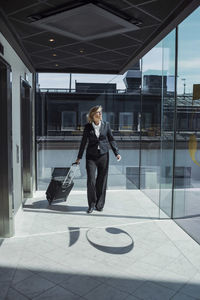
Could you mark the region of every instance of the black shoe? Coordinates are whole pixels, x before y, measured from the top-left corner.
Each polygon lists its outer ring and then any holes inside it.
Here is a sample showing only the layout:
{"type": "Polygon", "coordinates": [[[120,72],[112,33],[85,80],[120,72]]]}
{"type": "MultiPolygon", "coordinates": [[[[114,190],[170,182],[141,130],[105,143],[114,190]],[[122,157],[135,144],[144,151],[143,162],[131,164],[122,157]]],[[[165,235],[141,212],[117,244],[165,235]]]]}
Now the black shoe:
{"type": "Polygon", "coordinates": [[[92,213],[94,209],[93,207],[89,207],[87,211],[87,213],[92,213]]]}
{"type": "Polygon", "coordinates": [[[99,211],[103,211],[103,208],[100,208],[96,207],[96,210],[99,211]]]}

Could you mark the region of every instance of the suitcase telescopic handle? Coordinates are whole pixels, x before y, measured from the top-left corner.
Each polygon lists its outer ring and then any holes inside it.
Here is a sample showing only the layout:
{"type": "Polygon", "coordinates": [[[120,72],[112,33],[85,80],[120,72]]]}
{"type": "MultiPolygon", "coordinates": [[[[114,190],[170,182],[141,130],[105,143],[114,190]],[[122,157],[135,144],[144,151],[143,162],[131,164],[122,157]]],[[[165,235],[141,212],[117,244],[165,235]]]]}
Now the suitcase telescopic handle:
{"type": "MultiPolygon", "coordinates": [[[[76,163],[72,163],[72,166],[71,166],[69,171],[64,180],[62,184],[64,186],[66,184],[67,180],[69,177],[70,172],[72,168],[75,164],[76,166],[80,165],[76,163]]],[[[70,178],[70,181],[67,183],[70,184],[73,179],[73,178],[70,178]]],[[[77,169],[76,167],[74,174],[74,176],[72,177],[74,177],[77,169]]]]}

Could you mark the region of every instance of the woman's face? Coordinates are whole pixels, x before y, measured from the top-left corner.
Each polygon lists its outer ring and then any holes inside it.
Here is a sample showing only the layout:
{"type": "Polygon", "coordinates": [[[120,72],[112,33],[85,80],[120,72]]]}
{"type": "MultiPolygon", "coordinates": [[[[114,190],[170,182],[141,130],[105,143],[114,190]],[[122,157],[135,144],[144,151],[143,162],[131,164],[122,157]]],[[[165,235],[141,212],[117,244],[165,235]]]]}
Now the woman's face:
{"type": "Polygon", "coordinates": [[[102,119],[102,110],[100,109],[99,108],[95,114],[94,114],[93,118],[94,122],[98,124],[102,119]]]}

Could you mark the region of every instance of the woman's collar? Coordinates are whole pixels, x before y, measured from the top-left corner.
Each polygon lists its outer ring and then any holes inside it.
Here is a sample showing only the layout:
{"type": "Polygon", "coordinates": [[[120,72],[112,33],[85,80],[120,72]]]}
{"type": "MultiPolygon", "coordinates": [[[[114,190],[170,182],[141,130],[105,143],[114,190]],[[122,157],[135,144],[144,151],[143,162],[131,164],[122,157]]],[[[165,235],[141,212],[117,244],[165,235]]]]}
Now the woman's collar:
{"type": "Polygon", "coordinates": [[[93,120],[92,125],[96,127],[100,127],[102,122],[101,119],[98,125],[97,126],[93,120]]]}

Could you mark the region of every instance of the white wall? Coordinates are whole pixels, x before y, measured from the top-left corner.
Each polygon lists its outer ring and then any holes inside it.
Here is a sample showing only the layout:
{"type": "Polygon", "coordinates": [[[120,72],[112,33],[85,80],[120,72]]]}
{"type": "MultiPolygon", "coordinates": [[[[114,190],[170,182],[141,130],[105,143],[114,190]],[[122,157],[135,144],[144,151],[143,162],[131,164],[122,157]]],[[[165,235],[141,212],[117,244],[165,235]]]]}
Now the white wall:
{"type": "Polygon", "coordinates": [[[33,77],[31,72],[27,68],[19,57],[4,37],[0,31],[0,41],[4,48],[4,55],[1,55],[7,63],[9,63],[12,69],[12,112],[10,112],[12,119],[12,130],[13,162],[13,185],[14,203],[15,213],[20,206],[22,201],[21,196],[21,151],[20,120],[20,76],[25,79],[25,73],[27,74],[29,83],[32,87],[32,79],[33,77]],[[17,153],[16,149],[17,144],[19,147],[19,157],[20,159],[18,164],[17,162],[17,153]]]}

